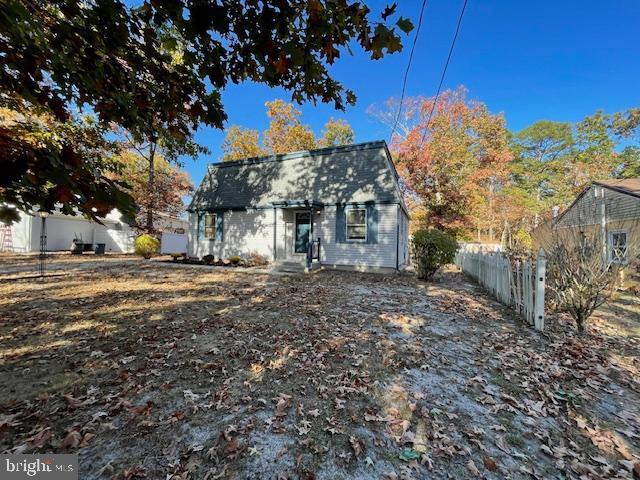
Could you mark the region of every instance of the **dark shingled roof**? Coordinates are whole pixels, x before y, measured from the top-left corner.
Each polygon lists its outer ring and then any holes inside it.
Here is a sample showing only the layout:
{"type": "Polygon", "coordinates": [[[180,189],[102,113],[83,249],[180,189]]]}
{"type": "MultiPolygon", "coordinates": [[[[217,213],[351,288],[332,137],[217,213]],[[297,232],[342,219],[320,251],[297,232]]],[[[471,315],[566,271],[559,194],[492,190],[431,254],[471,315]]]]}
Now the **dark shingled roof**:
{"type": "Polygon", "coordinates": [[[204,210],[222,208],[266,207],[281,202],[311,201],[323,204],[376,202],[381,203],[398,203],[404,207],[397,181],[397,176],[385,141],[366,143],[248,159],[240,161],[211,164],[190,205],[188,210],[204,210]]]}
{"type": "Polygon", "coordinates": [[[593,183],[624,193],[640,197],[640,178],[630,178],[626,179],[601,180],[593,183]]]}

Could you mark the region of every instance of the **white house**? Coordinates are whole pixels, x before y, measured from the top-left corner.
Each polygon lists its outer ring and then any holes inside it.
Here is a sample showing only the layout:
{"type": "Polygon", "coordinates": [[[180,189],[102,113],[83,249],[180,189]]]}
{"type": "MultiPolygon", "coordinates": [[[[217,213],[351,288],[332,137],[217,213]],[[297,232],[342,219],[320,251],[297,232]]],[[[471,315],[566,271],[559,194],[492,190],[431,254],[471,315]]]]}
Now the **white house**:
{"type": "MultiPolygon", "coordinates": [[[[74,239],[79,239],[84,243],[93,246],[100,243],[105,243],[105,251],[128,253],[133,251],[133,241],[135,237],[135,232],[127,223],[122,220],[120,212],[113,210],[103,220],[103,226],[80,215],[65,215],[59,212],[52,212],[46,219],[46,251],[69,251],[74,239]]],[[[0,251],[20,253],[36,252],[40,250],[42,219],[36,215],[31,215],[20,212],[20,220],[10,225],[0,223],[0,251]]]]}
{"type": "MultiPolygon", "coordinates": [[[[97,244],[105,243],[105,252],[133,253],[133,242],[138,232],[123,220],[121,213],[114,209],[103,219],[101,225],[80,215],[66,215],[56,211],[52,212],[46,219],[46,251],[68,251],[76,238],[93,250],[97,244]]],[[[20,211],[20,220],[12,225],[7,225],[0,222],[0,252],[12,252],[19,253],[38,252],[40,248],[40,243],[42,220],[39,216],[26,214],[20,211]]],[[[159,212],[155,214],[154,225],[159,232],[184,233],[188,230],[188,220],[159,212]]]]}
{"type": "Polygon", "coordinates": [[[408,264],[408,213],[399,187],[397,174],[385,141],[366,143],[248,159],[240,161],[211,164],[189,207],[189,256],[200,258],[208,254],[222,259],[236,255],[247,257],[253,254],[263,255],[272,262],[365,270],[400,270],[408,264]]]}

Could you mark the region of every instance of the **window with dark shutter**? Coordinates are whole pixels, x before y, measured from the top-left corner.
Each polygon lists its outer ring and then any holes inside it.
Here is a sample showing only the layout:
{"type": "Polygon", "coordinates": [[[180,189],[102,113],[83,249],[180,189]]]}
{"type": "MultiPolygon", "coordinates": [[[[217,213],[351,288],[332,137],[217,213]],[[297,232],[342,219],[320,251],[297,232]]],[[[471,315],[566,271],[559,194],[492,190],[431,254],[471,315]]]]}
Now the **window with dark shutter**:
{"type": "Polygon", "coordinates": [[[362,208],[351,208],[346,210],[346,238],[350,241],[366,241],[367,237],[367,210],[362,208]]]}
{"type": "Polygon", "coordinates": [[[204,239],[214,240],[216,236],[216,214],[208,213],[204,215],[204,239]]]}

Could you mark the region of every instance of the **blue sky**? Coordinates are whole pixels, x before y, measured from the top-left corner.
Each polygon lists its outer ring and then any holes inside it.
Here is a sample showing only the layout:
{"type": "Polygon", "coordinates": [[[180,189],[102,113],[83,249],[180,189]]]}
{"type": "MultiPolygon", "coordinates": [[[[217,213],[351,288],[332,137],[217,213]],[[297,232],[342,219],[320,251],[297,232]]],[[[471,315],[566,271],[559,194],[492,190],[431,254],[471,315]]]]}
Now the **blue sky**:
{"type": "MultiPolygon", "coordinates": [[[[640,4],[638,0],[585,1],[563,0],[540,0],[533,2],[506,0],[469,0],[460,35],[448,70],[443,89],[466,85],[470,97],[484,102],[493,113],[504,112],[510,130],[518,130],[538,120],[576,121],[599,109],[612,112],[640,105],[640,43],[638,39],[640,20],[640,4]]],[[[404,51],[379,61],[372,61],[358,49],[353,56],[344,55],[331,69],[333,76],[358,95],[357,105],[337,113],[330,105],[302,105],[303,120],[319,134],[329,116],[346,119],[353,126],[358,142],[389,138],[389,129],[367,114],[367,107],[393,96],[399,97],[414,31],[404,41],[404,51]]],[[[434,96],[463,0],[428,0],[405,95],[434,96]]],[[[286,91],[253,84],[230,86],[222,95],[230,123],[263,131],[267,126],[264,103],[275,98],[291,99],[286,91]]],[[[208,163],[218,161],[224,132],[203,127],[197,134],[197,140],[211,150],[211,155],[185,161],[184,166],[196,185],[201,181],[208,163]]],[[[421,2],[417,0],[399,1],[398,13],[417,22],[421,2]]],[[[369,1],[371,8],[378,12],[385,2],[369,1]]]]}

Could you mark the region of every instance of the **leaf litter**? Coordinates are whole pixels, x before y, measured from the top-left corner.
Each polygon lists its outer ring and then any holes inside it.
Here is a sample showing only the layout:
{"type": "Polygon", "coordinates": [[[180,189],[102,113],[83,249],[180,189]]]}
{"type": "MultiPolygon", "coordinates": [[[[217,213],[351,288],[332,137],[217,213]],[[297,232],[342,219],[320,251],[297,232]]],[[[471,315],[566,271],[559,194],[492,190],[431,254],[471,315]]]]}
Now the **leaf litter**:
{"type": "Polygon", "coordinates": [[[456,273],[449,272],[437,283],[426,285],[409,277],[337,272],[285,276],[167,266],[137,262],[74,269],[73,274],[48,280],[0,282],[0,367],[6,386],[0,394],[0,450],[4,453],[79,452],[81,478],[165,478],[169,479],[286,478],[636,478],[640,473],[640,372],[638,337],[618,334],[611,324],[598,323],[590,335],[580,338],[563,317],[548,318],[549,329],[543,336],[526,326],[456,273]]]}

